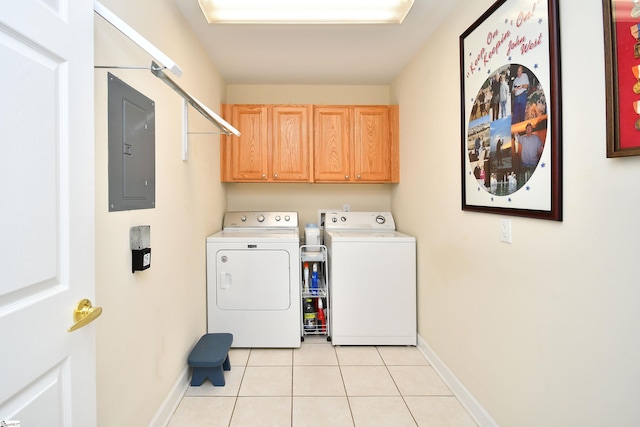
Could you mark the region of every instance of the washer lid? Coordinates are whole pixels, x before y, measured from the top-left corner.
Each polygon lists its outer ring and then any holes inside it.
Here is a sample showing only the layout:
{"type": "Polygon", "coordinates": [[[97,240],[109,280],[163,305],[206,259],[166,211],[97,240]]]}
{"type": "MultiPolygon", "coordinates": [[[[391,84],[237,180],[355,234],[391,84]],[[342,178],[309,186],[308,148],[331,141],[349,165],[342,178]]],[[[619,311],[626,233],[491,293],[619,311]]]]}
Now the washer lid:
{"type": "Polygon", "coordinates": [[[415,242],[415,237],[393,230],[389,231],[379,230],[328,230],[327,234],[332,242],[367,242],[394,243],[415,242]]]}

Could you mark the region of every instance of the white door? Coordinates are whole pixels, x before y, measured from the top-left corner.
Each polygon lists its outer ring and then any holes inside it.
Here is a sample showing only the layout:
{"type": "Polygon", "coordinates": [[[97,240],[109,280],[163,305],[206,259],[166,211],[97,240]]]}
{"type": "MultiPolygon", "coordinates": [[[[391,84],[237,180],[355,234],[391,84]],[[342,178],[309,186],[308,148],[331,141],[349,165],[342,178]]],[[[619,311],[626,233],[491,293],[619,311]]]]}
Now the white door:
{"type": "Polygon", "coordinates": [[[94,302],[94,177],[93,82],[93,2],[88,0],[18,0],[0,2],[0,421],[19,421],[21,426],[91,426],[96,424],[95,381],[95,323],[72,332],[66,331],[74,323],[73,310],[79,300],[87,298],[94,302]]]}

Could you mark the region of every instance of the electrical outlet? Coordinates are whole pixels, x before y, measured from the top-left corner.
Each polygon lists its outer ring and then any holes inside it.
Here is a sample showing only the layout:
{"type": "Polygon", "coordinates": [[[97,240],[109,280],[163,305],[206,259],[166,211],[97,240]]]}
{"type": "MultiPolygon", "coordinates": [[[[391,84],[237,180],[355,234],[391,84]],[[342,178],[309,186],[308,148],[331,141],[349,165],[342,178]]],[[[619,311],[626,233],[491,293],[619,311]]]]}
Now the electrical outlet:
{"type": "Polygon", "coordinates": [[[512,243],[512,234],[511,219],[501,219],[500,224],[500,240],[503,242],[508,243],[512,243]]]}
{"type": "Polygon", "coordinates": [[[350,204],[344,204],[343,207],[343,211],[346,212],[350,212],[350,204]]]}

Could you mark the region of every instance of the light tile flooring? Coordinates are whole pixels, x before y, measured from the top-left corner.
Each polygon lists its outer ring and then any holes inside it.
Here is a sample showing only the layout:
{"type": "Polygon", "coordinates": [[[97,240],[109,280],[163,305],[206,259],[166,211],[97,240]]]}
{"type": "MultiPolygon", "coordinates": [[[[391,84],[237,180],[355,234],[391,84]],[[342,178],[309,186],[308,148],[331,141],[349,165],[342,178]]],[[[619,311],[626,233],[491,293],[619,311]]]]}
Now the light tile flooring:
{"type": "Polygon", "coordinates": [[[228,426],[234,427],[253,426],[315,426],[367,426],[421,426],[474,427],[476,424],[416,347],[362,346],[332,346],[324,336],[307,336],[299,349],[230,349],[231,371],[225,371],[226,386],[214,388],[208,380],[200,387],[189,387],[169,423],[169,427],[228,426]]]}

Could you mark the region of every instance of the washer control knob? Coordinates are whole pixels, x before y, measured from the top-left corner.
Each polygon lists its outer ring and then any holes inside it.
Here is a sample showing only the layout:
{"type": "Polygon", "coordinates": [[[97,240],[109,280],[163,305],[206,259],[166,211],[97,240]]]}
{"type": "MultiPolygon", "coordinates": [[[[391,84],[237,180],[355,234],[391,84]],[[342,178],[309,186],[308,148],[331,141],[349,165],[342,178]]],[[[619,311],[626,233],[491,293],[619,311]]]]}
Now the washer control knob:
{"type": "Polygon", "coordinates": [[[337,218],[336,217],[332,217],[331,220],[334,224],[335,223],[337,222],[337,218]]]}
{"type": "Polygon", "coordinates": [[[258,214],[257,221],[261,223],[265,221],[265,219],[264,215],[260,214],[259,216],[258,214]]]}
{"type": "Polygon", "coordinates": [[[342,222],[346,222],[347,220],[347,218],[343,216],[342,215],[341,220],[342,222]]]}
{"type": "Polygon", "coordinates": [[[378,215],[376,218],[376,222],[379,224],[384,224],[386,222],[386,218],[382,215],[378,215]]]}
{"type": "Polygon", "coordinates": [[[245,215],[242,215],[240,219],[241,219],[242,222],[246,222],[247,218],[245,215]]]}
{"type": "Polygon", "coordinates": [[[286,222],[290,221],[290,216],[288,215],[285,216],[285,221],[288,221],[286,222]]]}
{"type": "Polygon", "coordinates": [[[278,223],[281,219],[281,218],[278,214],[275,218],[275,219],[278,223]]]}

